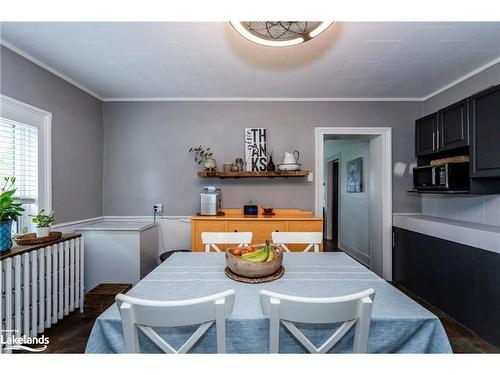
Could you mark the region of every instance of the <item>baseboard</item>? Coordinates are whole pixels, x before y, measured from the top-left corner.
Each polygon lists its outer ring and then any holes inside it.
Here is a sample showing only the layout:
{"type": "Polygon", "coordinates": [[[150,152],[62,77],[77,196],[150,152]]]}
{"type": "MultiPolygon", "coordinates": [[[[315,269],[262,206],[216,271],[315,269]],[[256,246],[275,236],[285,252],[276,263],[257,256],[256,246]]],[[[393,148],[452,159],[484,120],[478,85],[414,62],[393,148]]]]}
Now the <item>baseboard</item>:
{"type": "Polygon", "coordinates": [[[370,258],[359,250],[347,244],[340,240],[339,240],[338,244],[338,248],[347,253],[360,262],[369,268],[370,266],[370,258]]]}

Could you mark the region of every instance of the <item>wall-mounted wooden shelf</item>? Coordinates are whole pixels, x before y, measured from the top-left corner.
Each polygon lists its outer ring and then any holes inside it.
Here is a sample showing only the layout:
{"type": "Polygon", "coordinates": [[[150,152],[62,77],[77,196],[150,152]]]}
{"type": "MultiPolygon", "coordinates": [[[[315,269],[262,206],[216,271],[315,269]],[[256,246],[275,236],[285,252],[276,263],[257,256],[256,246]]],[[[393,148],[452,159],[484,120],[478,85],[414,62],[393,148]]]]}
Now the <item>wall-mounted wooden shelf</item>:
{"type": "Polygon", "coordinates": [[[198,173],[198,177],[202,177],[204,178],[208,177],[227,178],[255,178],[266,177],[270,178],[277,177],[305,177],[309,175],[310,171],[276,171],[272,172],[266,171],[255,171],[249,172],[245,171],[241,172],[232,172],[218,171],[214,172],[200,171],[198,173]]]}

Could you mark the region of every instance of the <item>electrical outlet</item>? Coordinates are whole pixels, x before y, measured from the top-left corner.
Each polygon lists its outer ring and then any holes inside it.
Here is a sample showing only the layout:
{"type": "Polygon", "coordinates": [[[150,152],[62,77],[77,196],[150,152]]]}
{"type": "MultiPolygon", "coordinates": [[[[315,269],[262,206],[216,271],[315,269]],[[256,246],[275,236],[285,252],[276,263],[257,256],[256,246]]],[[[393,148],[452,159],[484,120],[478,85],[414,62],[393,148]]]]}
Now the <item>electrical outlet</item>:
{"type": "Polygon", "coordinates": [[[311,173],[313,172],[309,173],[307,177],[307,181],[312,182],[313,180],[313,173],[311,173]]]}
{"type": "Polygon", "coordinates": [[[157,214],[161,214],[163,210],[163,205],[162,203],[158,203],[153,206],[155,207],[153,207],[157,214]]]}

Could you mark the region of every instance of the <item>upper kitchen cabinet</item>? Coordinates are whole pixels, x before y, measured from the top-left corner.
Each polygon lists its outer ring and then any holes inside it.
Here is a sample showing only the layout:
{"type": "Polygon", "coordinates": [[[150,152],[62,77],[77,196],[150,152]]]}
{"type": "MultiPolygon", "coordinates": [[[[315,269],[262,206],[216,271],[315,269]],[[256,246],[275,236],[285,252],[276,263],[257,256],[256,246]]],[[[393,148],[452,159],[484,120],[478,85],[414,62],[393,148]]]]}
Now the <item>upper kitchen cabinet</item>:
{"type": "Polygon", "coordinates": [[[463,100],[438,111],[438,125],[436,137],[437,141],[437,147],[438,151],[443,151],[462,147],[468,145],[468,129],[467,106],[467,100],[463,100]]]}
{"type": "Polygon", "coordinates": [[[424,156],[464,147],[468,145],[468,132],[467,101],[463,100],[436,112],[417,120],[415,126],[415,144],[416,156],[424,156]]]}
{"type": "Polygon", "coordinates": [[[489,89],[474,95],[469,98],[469,126],[471,173],[471,177],[500,177],[500,84],[489,89]]]}
{"type": "Polygon", "coordinates": [[[434,113],[417,120],[416,119],[415,128],[415,152],[416,156],[420,156],[427,155],[434,153],[437,149],[436,138],[436,134],[438,126],[438,118],[437,113],[434,113]]]}

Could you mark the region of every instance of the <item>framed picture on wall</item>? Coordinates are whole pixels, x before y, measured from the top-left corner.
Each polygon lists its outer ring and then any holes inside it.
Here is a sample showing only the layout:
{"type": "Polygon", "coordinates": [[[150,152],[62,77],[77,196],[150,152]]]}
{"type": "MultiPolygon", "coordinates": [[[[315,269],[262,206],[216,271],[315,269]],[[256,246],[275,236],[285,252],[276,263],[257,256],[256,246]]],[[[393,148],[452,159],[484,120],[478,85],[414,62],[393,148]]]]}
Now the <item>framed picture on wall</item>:
{"type": "Polygon", "coordinates": [[[363,159],[364,158],[361,157],[351,160],[346,163],[346,192],[351,193],[356,193],[363,192],[363,159]]]}

